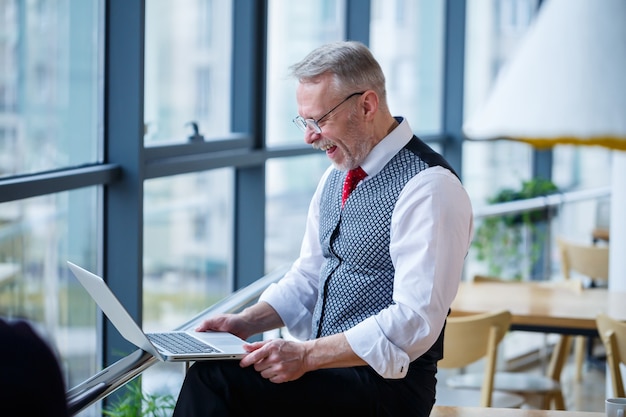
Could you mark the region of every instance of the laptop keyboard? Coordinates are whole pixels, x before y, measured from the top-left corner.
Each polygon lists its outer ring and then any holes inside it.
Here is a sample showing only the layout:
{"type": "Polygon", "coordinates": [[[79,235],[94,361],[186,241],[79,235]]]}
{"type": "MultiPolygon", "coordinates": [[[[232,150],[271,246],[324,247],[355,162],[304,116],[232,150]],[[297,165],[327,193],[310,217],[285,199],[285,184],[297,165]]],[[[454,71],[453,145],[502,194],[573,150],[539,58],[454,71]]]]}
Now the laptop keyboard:
{"type": "Polygon", "coordinates": [[[160,346],[175,354],[196,353],[207,353],[220,352],[219,350],[207,344],[202,342],[187,334],[182,332],[180,333],[151,333],[147,334],[148,338],[156,345],[160,346]]]}

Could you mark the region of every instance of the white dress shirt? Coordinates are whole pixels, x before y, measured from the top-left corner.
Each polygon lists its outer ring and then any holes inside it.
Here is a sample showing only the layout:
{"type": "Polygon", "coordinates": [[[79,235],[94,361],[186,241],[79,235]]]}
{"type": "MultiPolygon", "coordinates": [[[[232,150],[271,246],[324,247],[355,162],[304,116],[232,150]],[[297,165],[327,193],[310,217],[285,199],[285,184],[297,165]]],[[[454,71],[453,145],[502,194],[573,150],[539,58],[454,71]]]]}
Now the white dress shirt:
{"type": "MultiPolygon", "coordinates": [[[[384,378],[401,378],[406,375],[409,363],[425,353],[437,340],[461,279],[464,260],[472,239],[472,210],[469,197],[456,176],[443,167],[435,166],[422,171],[408,182],[400,194],[392,215],[390,253],[395,270],[393,296],[394,304],[346,331],[345,335],[354,352],[384,378]]],[[[324,261],[318,235],[320,196],[327,177],[333,167],[329,167],[321,179],[310,205],[300,255],[283,279],[272,285],[261,295],[260,300],[267,302],[275,309],[293,336],[302,339],[310,338],[312,315],[318,295],[318,286],[320,267],[324,261]]],[[[397,119],[402,122],[371,151],[361,166],[368,174],[364,181],[376,175],[414,135],[406,119],[397,119]]]]}

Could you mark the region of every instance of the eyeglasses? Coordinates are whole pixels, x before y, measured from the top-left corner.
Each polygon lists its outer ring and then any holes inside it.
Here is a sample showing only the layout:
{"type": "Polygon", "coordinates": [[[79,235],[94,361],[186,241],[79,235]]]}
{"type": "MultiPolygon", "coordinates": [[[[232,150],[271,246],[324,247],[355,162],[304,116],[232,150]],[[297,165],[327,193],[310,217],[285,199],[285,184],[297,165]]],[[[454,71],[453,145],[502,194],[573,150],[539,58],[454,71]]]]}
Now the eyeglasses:
{"type": "Polygon", "coordinates": [[[319,125],[320,122],[329,115],[340,106],[351,98],[355,96],[364,94],[365,91],[361,92],[355,92],[348,96],[343,100],[322,116],[316,120],[312,119],[306,119],[299,115],[293,119],[293,123],[305,133],[309,126],[315,133],[320,134],[322,131],[319,125]]]}

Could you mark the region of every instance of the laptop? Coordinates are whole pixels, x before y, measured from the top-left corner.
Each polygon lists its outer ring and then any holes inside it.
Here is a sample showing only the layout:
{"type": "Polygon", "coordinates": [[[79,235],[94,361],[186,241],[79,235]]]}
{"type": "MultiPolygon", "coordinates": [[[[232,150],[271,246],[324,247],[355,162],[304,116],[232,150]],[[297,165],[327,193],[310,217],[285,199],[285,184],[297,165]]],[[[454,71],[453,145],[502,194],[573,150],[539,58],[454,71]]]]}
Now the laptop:
{"type": "Polygon", "coordinates": [[[102,278],[68,261],[67,263],[71,271],[123,337],[131,343],[162,361],[172,362],[181,361],[219,360],[230,359],[241,359],[245,354],[243,346],[246,342],[242,339],[226,332],[171,331],[156,333],[144,333],[106,284],[102,278]]]}

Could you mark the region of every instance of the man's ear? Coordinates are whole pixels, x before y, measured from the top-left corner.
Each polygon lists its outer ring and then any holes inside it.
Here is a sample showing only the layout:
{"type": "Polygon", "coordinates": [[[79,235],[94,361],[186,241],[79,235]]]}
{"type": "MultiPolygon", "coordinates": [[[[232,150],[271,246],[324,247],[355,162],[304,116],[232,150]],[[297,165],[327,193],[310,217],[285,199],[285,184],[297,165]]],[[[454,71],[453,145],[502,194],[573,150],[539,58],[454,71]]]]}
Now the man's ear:
{"type": "Polygon", "coordinates": [[[372,120],[377,112],[379,103],[379,99],[377,94],[372,90],[368,90],[361,96],[362,104],[361,108],[363,113],[367,120],[372,120]]]}

